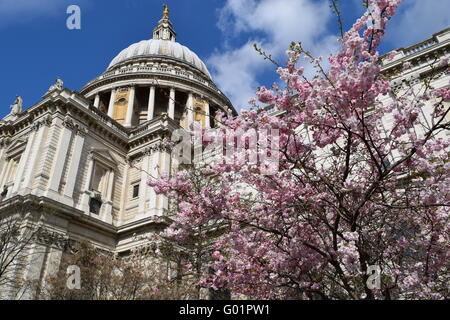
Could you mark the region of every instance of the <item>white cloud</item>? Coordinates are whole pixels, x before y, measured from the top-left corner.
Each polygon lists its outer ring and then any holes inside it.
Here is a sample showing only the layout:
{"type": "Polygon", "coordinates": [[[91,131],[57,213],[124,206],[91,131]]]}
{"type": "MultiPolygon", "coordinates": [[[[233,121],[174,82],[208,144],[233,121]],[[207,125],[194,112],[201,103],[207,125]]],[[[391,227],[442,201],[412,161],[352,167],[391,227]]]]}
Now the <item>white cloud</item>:
{"type": "Polygon", "coordinates": [[[214,78],[218,85],[229,97],[238,109],[247,106],[248,99],[253,96],[256,88],[259,84],[258,77],[273,66],[262,58],[253,48],[252,44],[256,42],[260,44],[266,52],[271,54],[277,60],[283,63],[286,59],[285,52],[288,48],[291,41],[301,41],[305,49],[310,50],[315,54],[325,56],[337,46],[336,37],[327,33],[327,24],[333,17],[327,1],[299,0],[227,0],[226,4],[220,11],[219,28],[230,38],[249,39],[243,45],[233,48],[224,47],[222,51],[216,50],[207,61],[213,72],[214,78]]]}
{"type": "Polygon", "coordinates": [[[261,70],[267,67],[267,63],[261,58],[253,48],[252,43],[249,42],[241,47],[236,49],[218,53],[214,53],[208,60],[208,64],[213,67],[213,78],[220,88],[231,100],[235,107],[239,108],[246,105],[249,98],[253,96],[256,88],[259,84],[256,78],[256,74],[261,70]]]}
{"type": "Polygon", "coordinates": [[[450,4],[450,0],[409,0],[404,2],[399,9],[401,9],[398,15],[393,18],[388,28],[387,40],[396,47],[407,46],[417,43],[432,36],[433,33],[450,26],[450,17],[449,12],[450,4]]]}

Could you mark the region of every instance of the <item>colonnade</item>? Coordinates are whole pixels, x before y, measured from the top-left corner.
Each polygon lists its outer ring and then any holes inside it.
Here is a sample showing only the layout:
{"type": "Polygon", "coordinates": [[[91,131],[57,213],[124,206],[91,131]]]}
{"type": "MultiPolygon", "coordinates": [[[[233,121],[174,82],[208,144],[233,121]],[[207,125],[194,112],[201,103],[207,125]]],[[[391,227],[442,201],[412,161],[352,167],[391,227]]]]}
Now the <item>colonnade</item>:
{"type": "MultiPolygon", "coordinates": [[[[128,104],[124,126],[127,127],[132,127],[132,119],[134,112],[135,105],[136,87],[131,85],[128,101],[128,104]]],[[[150,86],[149,94],[147,120],[152,120],[155,116],[155,110],[156,86],[150,86]]],[[[168,118],[175,119],[175,104],[176,88],[170,87],[169,99],[167,107],[168,118]]],[[[194,94],[189,91],[186,107],[187,110],[188,126],[194,122],[194,94]]],[[[108,107],[108,116],[113,118],[114,112],[114,106],[117,88],[112,89],[108,107]]],[[[209,101],[205,100],[205,127],[211,127],[210,110],[210,105],[209,101]]],[[[98,108],[100,104],[100,93],[96,93],[94,101],[94,107],[98,108]]]]}

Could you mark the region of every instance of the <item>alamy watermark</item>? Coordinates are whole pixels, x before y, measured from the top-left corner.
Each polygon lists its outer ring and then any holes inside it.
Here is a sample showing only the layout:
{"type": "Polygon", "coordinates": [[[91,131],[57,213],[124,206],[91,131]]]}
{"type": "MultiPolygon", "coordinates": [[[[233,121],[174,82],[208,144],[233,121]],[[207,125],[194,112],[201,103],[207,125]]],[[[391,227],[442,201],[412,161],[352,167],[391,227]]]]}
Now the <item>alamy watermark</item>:
{"type": "Polygon", "coordinates": [[[70,290],[80,290],[81,288],[81,272],[80,267],[79,267],[75,265],[69,265],[67,269],[66,273],[68,276],[66,283],[67,288],[70,290]]]}
{"type": "Polygon", "coordinates": [[[367,275],[369,275],[368,280],[367,278],[366,284],[367,288],[371,290],[377,290],[381,289],[381,267],[377,265],[369,265],[367,269],[367,275]]]}
{"type": "Polygon", "coordinates": [[[66,25],[69,30],[80,30],[81,28],[81,8],[77,5],[70,5],[69,7],[68,5],[66,12],[69,16],[66,21],[66,25]]]}
{"type": "Polygon", "coordinates": [[[264,175],[272,175],[277,173],[279,169],[280,151],[279,147],[280,141],[278,129],[267,129],[257,130],[253,129],[245,130],[238,128],[234,129],[224,128],[205,129],[194,123],[192,133],[182,129],[175,130],[172,135],[171,141],[173,145],[172,152],[172,158],[177,160],[179,164],[191,164],[193,161],[198,162],[205,162],[214,165],[218,164],[243,166],[246,165],[264,175]]]}

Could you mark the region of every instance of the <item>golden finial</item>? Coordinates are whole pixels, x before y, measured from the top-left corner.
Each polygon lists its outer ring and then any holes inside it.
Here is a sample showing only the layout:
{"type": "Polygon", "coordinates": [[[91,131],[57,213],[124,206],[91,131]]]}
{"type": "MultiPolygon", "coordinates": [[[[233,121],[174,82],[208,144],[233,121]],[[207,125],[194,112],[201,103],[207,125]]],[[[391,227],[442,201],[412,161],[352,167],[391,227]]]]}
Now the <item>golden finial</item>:
{"type": "Polygon", "coordinates": [[[170,12],[167,4],[164,4],[163,7],[164,7],[163,18],[164,19],[166,20],[169,19],[169,12],[170,12]]]}

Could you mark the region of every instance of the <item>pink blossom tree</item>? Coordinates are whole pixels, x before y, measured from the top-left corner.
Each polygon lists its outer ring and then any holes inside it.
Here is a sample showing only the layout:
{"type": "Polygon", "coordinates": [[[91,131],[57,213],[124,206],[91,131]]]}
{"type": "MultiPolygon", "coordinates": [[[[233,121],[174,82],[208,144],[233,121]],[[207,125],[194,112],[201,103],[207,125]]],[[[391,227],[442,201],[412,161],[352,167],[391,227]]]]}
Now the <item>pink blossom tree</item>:
{"type": "MultiPolygon", "coordinates": [[[[389,20],[394,14],[401,0],[368,1],[371,6],[378,6],[378,15],[367,12],[342,36],[339,52],[329,57],[329,68],[326,72],[321,63],[297,43],[291,45],[286,66],[277,70],[286,87],[260,88],[257,93],[259,102],[272,105],[279,112],[275,115],[263,108],[244,109],[238,117],[224,115],[219,127],[222,132],[245,132],[230,139],[244,147],[235,151],[230,159],[200,168],[209,182],[202,189],[194,188],[188,174],[183,171],[174,176],[151,182],[157,192],[167,194],[180,205],[171,231],[180,238],[202,226],[220,221],[227,225],[214,240],[212,254],[214,274],[203,276],[202,283],[215,289],[228,288],[231,292],[266,299],[391,299],[442,299],[450,297],[450,227],[449,218],[450,188],[449,135],[444,132],[449,130],[449,89],[434,90],[427,80],[418,92],[413,87],[400,91],[394,88],[381,72],[380,57],[377,50],[389,20]],[[247,132],[262,132],[276,129],[279,133],[279,149],[267,151],[268,147],[259,148],[258,156],[276,151],[279,155],[278,169],[272,174],[261,174],[261,161],[248,161],[253,156],[247,132]],[[380,269],[380,287],[370,287],[372,265],[380,269]],[[311,63],[317,72],[313,78],[303,75],[304,63],[311,63]],[[427,108],[431,109],[428,120],[420,114],[427,108]]],[[[435,64],[433,68],[448,68],[445,61],[435,64]]]]}

